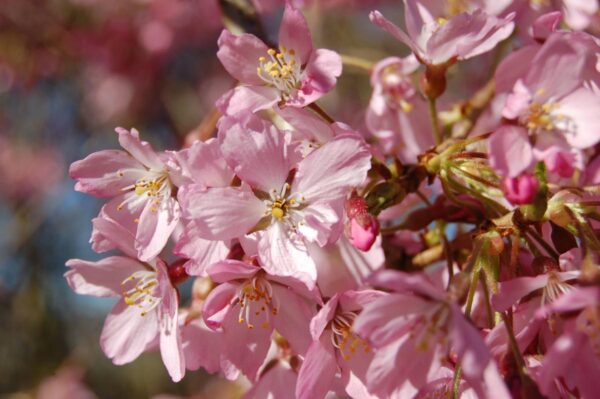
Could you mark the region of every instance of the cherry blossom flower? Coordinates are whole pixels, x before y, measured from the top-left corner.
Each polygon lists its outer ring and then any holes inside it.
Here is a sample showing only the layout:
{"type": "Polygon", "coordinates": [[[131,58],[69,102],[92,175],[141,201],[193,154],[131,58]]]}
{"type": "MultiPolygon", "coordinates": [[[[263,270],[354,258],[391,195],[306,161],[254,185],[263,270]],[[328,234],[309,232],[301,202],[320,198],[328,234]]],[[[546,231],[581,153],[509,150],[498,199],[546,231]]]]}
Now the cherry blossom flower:
{"type": "Polygon", "coordinates": [[[371,74],[371,83],[373,90],[366,116],[366,124],[368,128],[378,140],[384,153],[394,153],[404,162],[415,162],[418,155],[431,147],[435,144],[428,115],[427,104],[419,95],[408,75],[418,68],[418,62],[414,56],[410,56],[403,59],[395,57],[389,57],[377,63],[371,74]]]}
{"type": "Polygon", "coordinates": [[[315,297],[302,283],[291,278],[270,276],[260,267],[234,260],[227,260],[209,266],[207,271],[212,280],[219,284],[208,296],[203,306],[202,315],[207,326],[213,329],[223,328],[223,347],[224,355],[229,362],[246,374],[249,378],[254,379],[259,368],[265,359],[270,345],[273,328],[288,340],[297,353],[304,353],[309,343],[309,334],[308,325],[313,313],[307,299],[315,297]]]}
{"type": "Polygon", "coordinates": [[[428,278],[427,274],[412,275],[394,271],[384,271],[375,275],[372,282],[378,286],[396,291],[367,305],[354,323],[355,331],[374,348],[375,354],[367,372],[367,386],[372,393],[382,395],[399,387],[412,388],[416,391],[425,386],[435,372],[445,362],[448,351],[452,351],[461,365],[464,378],[480,397],[510,397],[489,352],[476,328],[467,321],[460,308],[448,299],[446,293],[439,285],[436,279],[428,278]],[[404,363],[402,359],[412,359],[404,363]]]}
{"type": "Polygon", "coordinates": [[[311,36],[305,19],[302,13],[289,4],[286,5],[279,33],[279,49],[270,48],[254,35],[244,34],[237,36],[224,29],[219,39],[219,49],[217,56],[230,74],[244,84],[226,94],[220,101],[220,109],[224,114],[235,115],[246,109],[254,112],[258,110],[270,108],[279,103],[296,107],[303,107],[315,101],[329,91],[335,86],[337,77],[341,74],[342,64],[339,55],[331,50],[321,49],[313,49],[311,36]]]}
{"type": "Polygon", "coordinates": [[[364,383],[368,366],[372,358],[372,352],[367,341],[354,331],[353,326],[354,321],[366,305],[385,295],[385,293],[372,290],[348,291],[333,296],[321,309],[311,322],[310,328],[313,341],[305,355],[304,361],[300,370],[296,390],[296,398],[324,398],[333,385],[337,372],[341,372],[341,384],[349,395],[353,397],[365,397],[369,395],[364,383]]]}
{"type": "Polygon", "coordinates": [[[145,261],[152,259],[160,253],[178,223],[180,215],[180,208],[176,200],[172,195],[174,187],[170,171],[165,162],[167,156],[161,156],[152,149],[149,143],[140,140],[138,131],[134,129],[130,131],[117,127],[120,143],[125,151],[115,150],[105,150],[94,153],[83,159],[72,164],[69,171],[71,177],[77,180],[75,189],[95,196],[114,198],[104,206],[109,215],[114,210],[125,213],[130,221],[136,223],[135,246],[139,259],[145,261]]]}
{"type": "Polygon", "coordinates": [[[249,131],[241,125],[236,123],[220,133],[221,149],[227,161],[243,183],[240,187],[212,188],[206,189],[197,185],[189,185],[179,192],[179,198],[186,212],[186,216],[196,221],[200,237],[211,240],[226,240],[239,237],[255,231],[259,233],[258,250],[263,266],[270,274],[295,277],[313,285],[316,279],[316,269],[306,250],[305,240],[318,243],[321,247],[336,239],[341,232],[336,226],[341,224],[345,199],[351,188],[358,186],[363,182],[370,165],[370,154],[361,139],[354,135],[341,135],[311,153],[297,163],[299,157],[286,135],[271,127],[263,125],[263,131],[249,131]],[[292,180],[287,182],[291,171],[295,171],[292,180]]]}
{"type": "Polygon", "coordinates": [[[142,263],[134,258],[122,256],[111,256],[95,263],[72,258],[66,265],[72,269],[64,274],[70,286],[76,293],[104,297],[118,297],[119,300],[106,319],[100,340],[102,351],[118,365],[126,364],[136,359],[141,353],[151,349],[158,343],[163,360],[171,377],[175,381],[182,379],[185,372],[184,359],[181,348],[181,340],[178,324],[178,292],[170,281],[166,265],[159,259],[146,263],[142,263]]]}
{"type": "Polygon", "coordinates": [[[505,39],[512,33],[514,26],[512,21],[514,13],[502,19],[488,15],[479,8],[472,13],[463,12],[446,20],[442,17],[433,15],[419,0],[404,0],[405,8],[405,19],[408,34],[388,20],[378,11],[373,11],[370,15],[370,20],[391,35],[408,46],[422,63],[430,65],[442,65],[457,59],[462,60],[470,58],[486,52],[492,49],[501,41],[505,39]]]}
{"type": "Polygon", "coordinates": [[[562,380],[570,392],[578,392],[578,396],[585,399],[596,397],[600,386],[600,382],[596,377],[600,371],[600,346],[598,330],[600,332],[600,289],[596,286],[592,287],[574,289],[537,312],[538,317],[545,318],[554,313],[566,315],[573,312],[578,312],[576,316],[566,319],[562,335],[557,339],[547,353],[542,363],[537,379],[542,393],[547,395],[552,388],[555,380],[562,380]]]}

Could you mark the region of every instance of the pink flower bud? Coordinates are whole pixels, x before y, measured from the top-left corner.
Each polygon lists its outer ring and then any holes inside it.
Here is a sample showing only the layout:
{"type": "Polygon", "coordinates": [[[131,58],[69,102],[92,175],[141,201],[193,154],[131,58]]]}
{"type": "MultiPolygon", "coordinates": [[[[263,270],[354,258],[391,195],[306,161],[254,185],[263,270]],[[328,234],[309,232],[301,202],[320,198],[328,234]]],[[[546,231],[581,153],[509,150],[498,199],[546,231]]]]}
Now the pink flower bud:
{"type": "MultiPolygon", "coordinates": [[[[368,214],[370,221],[368,225],[364,226],[359,222],[359,218],[351,219],[350,224],[350,235],[349,239],[351,244],[358,249],[365,252],[369,250],[375,241],[379,232],[379,224],[376,218],[368,214]]],[[[364,221],[365,218],[360,218],[364,221]]]]}
{"type": "Polygon", "coordinates": [[[518,177],[510,178],[505,178],[502,184],[502,188],[507,199],[512,203],[518,205],[531,204],[533,201],[539,187],[539,184],[536,178],[532,174],[525,173],[518,177]]]}
{"type": "Polygon", "coordinates": [[[379,224],[377,220],[373,215],[369,214],[367,205],[365,199],[360,197],[355,191],[348,200],[346,204],[346,210],[350,223],[346,231],[351,244],[358,249],[362,251],[367,251],[370,249],[379,233],[379,224]]]}

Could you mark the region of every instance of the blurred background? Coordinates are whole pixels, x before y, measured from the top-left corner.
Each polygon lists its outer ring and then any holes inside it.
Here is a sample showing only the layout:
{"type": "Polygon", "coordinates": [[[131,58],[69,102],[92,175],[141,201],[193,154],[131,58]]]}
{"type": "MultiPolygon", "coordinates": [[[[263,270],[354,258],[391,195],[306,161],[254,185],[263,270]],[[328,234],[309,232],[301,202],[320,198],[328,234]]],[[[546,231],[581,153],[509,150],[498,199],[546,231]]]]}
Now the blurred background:
{"type": "MultiPolygon", "coordinates": [[[[224,26],[256,33],[274,43],[284,0],[118,0],[1,0],[0,13],[0,398],[141,398],[166,396],[207,398],[239,396],[243,388],[199,371],[189,373],[180,384],[172,384],[157,353],[145,354],[131,364],[117,368],[102,354],[98,343],[103,321],[114,300],[74,295],[62,277],[67,258],[97,260],[106,255],[93,254],[88,243],[92,221],[102,205],[100,200],[75,192],[67,173],[70,163],[100,149],[118,148],[114,127],[136,127],[157,150],[178,149],[193,139],[210,137],[217,115],[212,107],[216,99],[235,84],[216,59],[216,39],[224,26]]],[[[314,0],[301,2],[311,26],[316,47],[335,48],[338,52],[375,61],[386,56],[407,51],[369,23],[367,14],[375,4],[385,8],[387,16],[400,20],[401,2],[330,0],[314,0]]],[[[370,94],[368,72],[352,66],[345,71],[338,88],[325,99],[321,105],[336,117],[360,129],[370,94]]]]}

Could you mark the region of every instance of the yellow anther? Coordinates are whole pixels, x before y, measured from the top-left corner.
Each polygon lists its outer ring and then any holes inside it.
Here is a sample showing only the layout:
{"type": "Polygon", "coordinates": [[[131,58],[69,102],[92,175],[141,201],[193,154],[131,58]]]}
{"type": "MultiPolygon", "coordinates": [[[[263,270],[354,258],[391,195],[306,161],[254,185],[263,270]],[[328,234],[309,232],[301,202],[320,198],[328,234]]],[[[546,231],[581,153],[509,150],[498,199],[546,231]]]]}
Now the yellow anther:
{"type": "Polygon", "coordinates": [[[403,112],[407,113],[412,111],[413,107],[414,106],[410,103],[404,100],[401,100],[400,103],[401,108],[403,112]]]}
{"type": "Polygon", "coordinates": [[[270,56],[274,56],[276,54],[276,50],[272,49],[270,49],[267,51],[270,56]]]}

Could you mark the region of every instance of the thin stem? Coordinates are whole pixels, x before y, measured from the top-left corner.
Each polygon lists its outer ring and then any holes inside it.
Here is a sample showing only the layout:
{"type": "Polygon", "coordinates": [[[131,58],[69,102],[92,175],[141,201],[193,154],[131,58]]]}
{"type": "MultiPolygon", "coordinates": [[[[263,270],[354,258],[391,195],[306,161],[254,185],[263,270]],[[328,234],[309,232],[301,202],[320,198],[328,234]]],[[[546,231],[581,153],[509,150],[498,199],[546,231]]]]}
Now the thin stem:
{"type": "Polygon", "coordinates": [[[358,57],[347,55],[341,55],[341,58],[344,65],[350,66],[370,72],[374,66],[374,63],[368,60],[358,57]]]}
{"type": "Polygon", "coordinates": [[[460,378],[461,374],[461,363],[457,364],[455,368],[455,372],[453,382],[453,399],[459,399],[460,378]]]}
{"type": "MultiPolygon", "coordinates": [[[[468,293],[465,311],[465,316],[470,319],[470,316],[476,291],[480,276],[481,268],[476,262],[472,271],[471,282],[468,293]]],[[[453,381],[453,398],[458,399],[459,389],[460,385],[461,371],[461,364],[459,363],[455,366],[455,371],[453,381]]],[[[475,259],[479,255],[477,250],[477,253],[474,253],[475,259]]]]}
{"type": "Polygon", "coordinates": [[[330,123],[335,123],[335,120],[325,111],[317,104],[315,103],[311,103],[308,107],[310,108],[315,112],[323,119],[327,122],[330,123]]]}
{"type": "Polygon", "coordinates": [[[491,303],[490,298],[489,289],[486,283],[483,279],[483,274],[481,277],[484,296],[484,300],[486,308],[488,327],[493,328],[494,326],[494,313],[491,307],[491,303]]]}
{"type": "Polygon", "coordinates": [[[429,206],[432,206],[432,204],[428,198],[419,190],[417,189],[415,192],[424,203],[429,206]]]}
{"type": "Polygon", "coordinates": [[[509,339],[509,343],[517,366],[520,379],[525,384],[526,380],[526,376],[524,374],[525,366],[525,362],[521,354],[519,349],[518,344],[514,335],[512,320],[512,309],[509,309],[510,319],[503,311],[501,314],[507,333],[509,339]]]}
{"type": "Polygon", "coordinates": [[[529,234],[538,244],[542,246],[549,256],[553,257],[557,261],[559,257],[559,254],[541,237],[539,235],[536,231],[532,229],[529,226],[525,226],[524,229],[526,234],[529,234]]]}
{"type": "Polygon", "coordinates": [[[431,119],[434,136],[436,145],[440,145],[442,141],[442,138],[438,121],[438,116],[436,104],[436,99],[429,97],[428,100],[431,119]]]}

